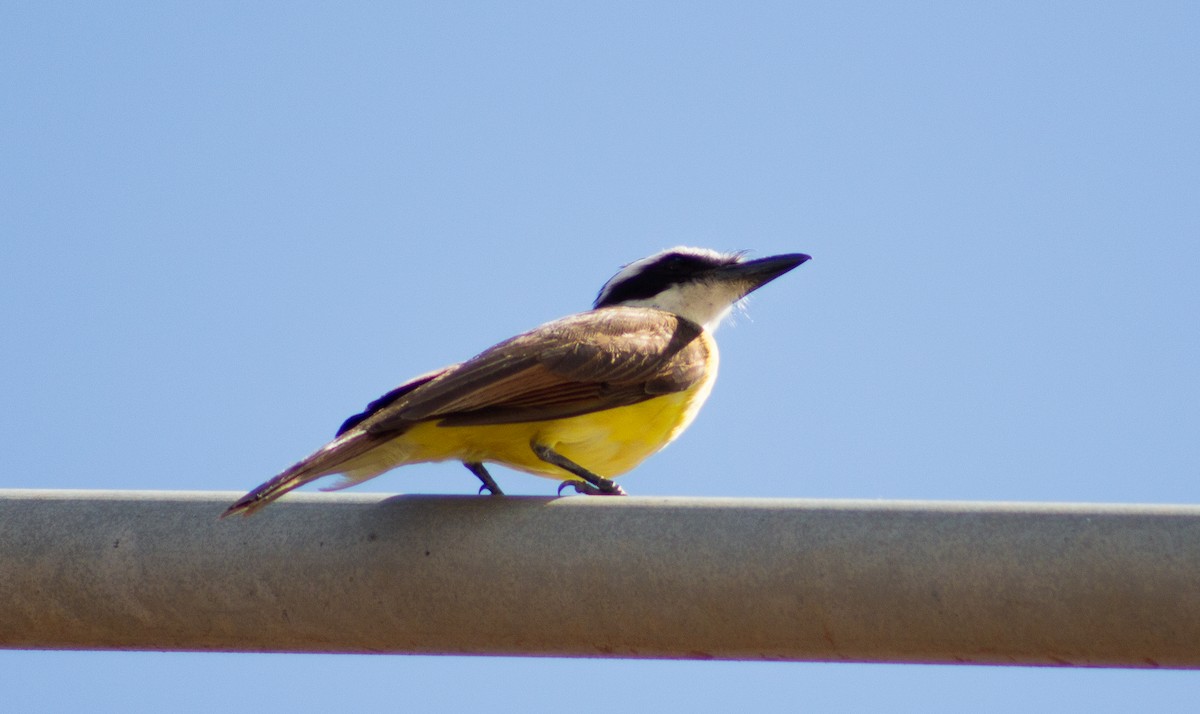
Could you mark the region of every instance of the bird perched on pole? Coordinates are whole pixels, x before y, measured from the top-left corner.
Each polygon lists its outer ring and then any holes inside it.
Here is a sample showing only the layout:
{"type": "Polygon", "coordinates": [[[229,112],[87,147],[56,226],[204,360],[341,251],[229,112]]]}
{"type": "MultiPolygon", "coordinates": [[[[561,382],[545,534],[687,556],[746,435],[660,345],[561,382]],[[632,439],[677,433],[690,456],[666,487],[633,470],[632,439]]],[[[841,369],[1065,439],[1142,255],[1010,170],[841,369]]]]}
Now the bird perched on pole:
{"type": "Polygon", "coordinates": [[[591,310],[552,321],[493,346],[469,360],[421,375],[381,396],[342,424],[334,440],[239,499],[222,515],[251,514],[287,492],[323,476],[341,474],[344,478],[333,489],[354,485],[402,465],[457,459],[483,483],[480,492],[503,493],[483,464],[491,463],[558,480],[586,495],[624,495],[624,490],[612,481],[672,441],[690,424],[710,392],[717,373],[718,351],[712,332],[736,303],[750,293],[810,259],[806,254],[790,254],[747,260],[742,254],[678,246],[626,265],[602,287],[591,310]]]}

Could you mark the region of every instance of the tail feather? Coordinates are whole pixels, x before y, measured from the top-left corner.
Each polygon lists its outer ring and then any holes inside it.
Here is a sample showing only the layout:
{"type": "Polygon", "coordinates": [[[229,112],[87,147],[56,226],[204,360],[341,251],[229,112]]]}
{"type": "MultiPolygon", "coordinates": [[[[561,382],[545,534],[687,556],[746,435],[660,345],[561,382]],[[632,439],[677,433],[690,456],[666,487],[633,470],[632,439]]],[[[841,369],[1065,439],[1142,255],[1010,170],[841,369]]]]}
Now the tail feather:
{"type": "Polygon", "coordinates": [[[237,514],[250,515],[286,493],[324,475],[319,473],[313,473],[305,467],[305,462],[300,462],[252,490],[241,498],[222,513],[221,518],[237,514]]]}
{"type": "Polygon", "coordinates": [[[237,514],[250,515],[288,492],[326,475],[341,473],[341,467],[349,461],[376,446],[366,433],[359,431],[340,437],[305,459],[295,464],[249,492],[222,513],[221,518],[237,514]]]}

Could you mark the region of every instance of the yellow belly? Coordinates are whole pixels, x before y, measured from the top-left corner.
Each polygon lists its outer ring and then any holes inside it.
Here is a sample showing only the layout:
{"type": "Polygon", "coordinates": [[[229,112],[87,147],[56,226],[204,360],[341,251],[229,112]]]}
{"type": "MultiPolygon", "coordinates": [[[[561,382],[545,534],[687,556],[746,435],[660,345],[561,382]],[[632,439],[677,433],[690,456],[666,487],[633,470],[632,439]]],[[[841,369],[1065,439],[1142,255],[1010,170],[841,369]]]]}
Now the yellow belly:
{"type": "Polygon", "coordinates": [[[451,460],[494,463],[536,475],[558,479],[576,478],[564,470],[538,459],[531,449],[533,443],[544,445],[598,475],[611,478],[627,472],[672,441],[691,423],[711,390],[716,372],[715,359],[707,378],[687,391],[657,397],[636,404],[574,417],[536,422],[492,425],[443,427],[432,421],[416,425],[394,439],[345,465],[346,486],[359,482],[401,465],[451,460]]]}

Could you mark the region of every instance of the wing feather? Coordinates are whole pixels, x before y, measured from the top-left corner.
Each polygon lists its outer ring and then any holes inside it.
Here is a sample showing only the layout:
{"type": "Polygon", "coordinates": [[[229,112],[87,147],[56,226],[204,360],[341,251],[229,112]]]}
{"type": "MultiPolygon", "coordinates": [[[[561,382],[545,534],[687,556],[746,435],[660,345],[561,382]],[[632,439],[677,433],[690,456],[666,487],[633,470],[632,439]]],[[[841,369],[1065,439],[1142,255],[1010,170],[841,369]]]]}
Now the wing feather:
{"type": "Polygon", "coordinates": [[[473,359],[450,368],[363,416],[360,424],[370,435],[395,435],[417,422],[435,419],[446,426],[534,421],[578,415],[639,402],[665,393],[686,390],[702,378],[707,350],[700,326],[670,313],[648,308],[611,307],[556,320],[490,348],[473,359]]]}

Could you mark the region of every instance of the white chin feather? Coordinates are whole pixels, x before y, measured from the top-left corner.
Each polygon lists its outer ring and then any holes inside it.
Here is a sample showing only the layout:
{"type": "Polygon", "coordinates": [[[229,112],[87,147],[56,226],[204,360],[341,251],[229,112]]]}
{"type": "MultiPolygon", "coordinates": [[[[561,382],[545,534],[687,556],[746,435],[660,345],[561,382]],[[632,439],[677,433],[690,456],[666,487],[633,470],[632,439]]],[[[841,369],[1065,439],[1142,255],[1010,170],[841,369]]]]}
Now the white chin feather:
{"type": "Polygon", "coordinates": [[[707,330],[714,331],[730,313],[733,306],[741,297],[741,286],[706,283],[689,283],[675,286],[650,298],[625,302],[624,305],[662,309],[701,325],[707,330]]]}

